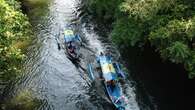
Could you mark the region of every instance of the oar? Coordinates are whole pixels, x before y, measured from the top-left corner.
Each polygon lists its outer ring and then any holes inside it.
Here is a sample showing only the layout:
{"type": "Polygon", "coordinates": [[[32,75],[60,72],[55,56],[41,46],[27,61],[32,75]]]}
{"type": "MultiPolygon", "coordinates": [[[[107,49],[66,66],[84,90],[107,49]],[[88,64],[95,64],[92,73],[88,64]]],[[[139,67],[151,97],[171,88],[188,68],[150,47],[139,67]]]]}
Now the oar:
{"type": "Polygon", "coordinates": [[[60,32],[57,34],[55,34],[55,35],[47,30],[46,31],[46,32],[56,37],[55,38],[55,39],[57,43],[58,49],[59,51],[61,48],[59,40],[60,32]]]}
{"type": "Polygon", "coordinates": [[[57,38],[55,38],[57,43],[58,49],[59,51],[61,48],[59,41],[58,42],[57,38]]]}
{"type": "Polygon", "coordinates": [[[55,34],[55,39],[57,43],[58,49],[59,51],[61,48],[59,40],[60,32],[56,35],[55,34]]]}

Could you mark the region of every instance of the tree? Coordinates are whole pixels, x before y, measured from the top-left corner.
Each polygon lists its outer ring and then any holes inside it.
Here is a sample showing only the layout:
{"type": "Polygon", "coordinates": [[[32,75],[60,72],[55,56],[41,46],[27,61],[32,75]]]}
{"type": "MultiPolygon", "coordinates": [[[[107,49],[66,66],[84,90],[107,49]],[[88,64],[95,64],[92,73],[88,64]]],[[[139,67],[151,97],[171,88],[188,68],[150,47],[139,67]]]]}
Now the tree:
{"type": "Polygon", "coordinates": [[[94,9],[97,15],[98,15],[97,19],[108,21],[102,16],[109,15],[114,18],[111,24],[113,24],[113,29],[111,33],[112,39],[116,44],[120,45],[131,46],[144,47],[146,43],[152,44],[151,46],[155,47],[157,51],[163,59],[168,60],[174,63],[182,63],[188,72],[190,77],[195,76],[194,61],[195,30],[195,7],[194,9],[195,1],[193,0],[134,0],[117,0],[117,3],[110,3],[103,0],[95,0],[89,2],[93,5],[89,5],[93,13],[94,9]]]}

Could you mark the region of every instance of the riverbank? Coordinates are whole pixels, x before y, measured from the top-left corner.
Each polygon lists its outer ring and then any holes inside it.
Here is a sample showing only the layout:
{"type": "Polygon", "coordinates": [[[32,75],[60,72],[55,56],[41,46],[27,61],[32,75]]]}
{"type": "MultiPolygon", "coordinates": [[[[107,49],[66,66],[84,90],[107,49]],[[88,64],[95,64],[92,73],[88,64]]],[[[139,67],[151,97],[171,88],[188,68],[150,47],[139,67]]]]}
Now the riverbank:
{"type": "Polygon", "coordinates": [[[37,19],[42,19],[39,17],[43,17],[43,15],[47,14],[48,10],[48,8],[47,10],[49,4],[51,0],[20,0],[22,5],[22,6],[21,8],[24,13],[26,13],[29,18],[30,21],[32,25],[37,24],[38,20],[37,22],[37,19]]]}
{"type": "Polygon", "coordinates": [[[1,98],[0,105],[0,109],[5,110],[31,110],[38,104],[36,104],[38,100],[35,99],[32,94],[30,90],[23,90],[19,92],[14,90],[15,86],[17,85],[16,83],[23,75],[23,65],[24,61],[26,58],[27,49],[31,43],[33,38],[33,34],[31,25],[28,18],[26,14],[22,13],[21,7],[21,3],[19,1],[11,0],[0,0],[0,69],[0,89],[0,94],[1,98]]]}

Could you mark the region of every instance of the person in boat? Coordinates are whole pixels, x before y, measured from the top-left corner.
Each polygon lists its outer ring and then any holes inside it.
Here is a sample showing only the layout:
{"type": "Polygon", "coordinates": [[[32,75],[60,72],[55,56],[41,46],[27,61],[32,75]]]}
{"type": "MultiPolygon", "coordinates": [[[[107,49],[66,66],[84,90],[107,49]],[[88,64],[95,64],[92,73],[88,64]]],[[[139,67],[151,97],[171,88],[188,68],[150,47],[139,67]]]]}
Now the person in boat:
{"type": "Polygon", "coordinates": [[[107,82],[107,83],[111,89],[113,91],[114,91],[115,85],[116,84],[115,80],[111,80],[107,82]]]}
{"type": "Polygon", "coordinates": [[[72,41],[71,40],[68,44],[68,49],[70,53],[75,53],[75,51],[76,47],[72,41]]]}
{"type": "MultiPolygon", "coordinates": [[[[112,92],[114,92],[114,90],[116,86],[116,81],[115,80],[111,80],[107,82],[112,92]]],[[[114,103],[122,103],[124,100],[125,102],[124,97],[125,96],[122,96],[118,98],[116,96],[112,96],[112,98],[114,101],[114,103]]]]}
{"type": "Polygon", "coordinates": [[[68,49],[71,49],[72,47],[72,41],[68,42],[67,46],[68,44],[68,49]]]}

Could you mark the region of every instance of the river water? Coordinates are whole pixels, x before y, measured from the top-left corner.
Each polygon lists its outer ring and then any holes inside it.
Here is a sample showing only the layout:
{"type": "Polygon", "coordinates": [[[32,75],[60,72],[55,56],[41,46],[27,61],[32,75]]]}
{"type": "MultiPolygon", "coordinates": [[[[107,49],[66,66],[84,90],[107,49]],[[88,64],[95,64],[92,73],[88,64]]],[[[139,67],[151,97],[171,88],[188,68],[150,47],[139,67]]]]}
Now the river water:
{"type": "MultiPolygon", "coordinates": [[[[88,76],[85,70],[86,69],[86,65],[89,54],[97,54],[102,51],[110,50],[115,58],[117,58],[120,56],[118,52],[110,42],[107,38],[104,38],[98,35],[94,28],[94,24],[89,21],[91,20],[85,20],[87,19],[81,11],[80,6],[81,1],[77,0],[51,0],[48,4],[48,8],[40,8],[40,6],[36,6],[32,9],[28,10],[29,16],[36,36],[32,44],[28,49],[28,57],[25,62],[24,67],[24,77],[21,78],[16,89],[19,91],[25,88],[30,89],[33,93],[38,99],[43,100],[39,109],[42,110],[114,110],[113,105],[109,101],[107,97],[104,92],[103,85],[99,84],[95,84],[90,81],[88,76]],[[84,41],[87,46],[87,49],[83,48],[82,52],[83,56],[80,64],[75,64],[68,59],[65,53],[63,46],[63,30],[68,26],[75,30],[76,33],[80,34],[84,41]],[[57,40],[56,42],[55,37],[60,33],[59,39],[60,43],[61,49],[58,49],[57,40]]],[[[127,110],[151,110],[153,109],[148,101],[146,94],[144,94],[144,98],[142,92],[138,92],[138,88],[136,87],[136,83],[129,75],[129,79],[123,84],[121,84],[123,91],[124,96],[126,97],[127,103],[127,110]]]]}

